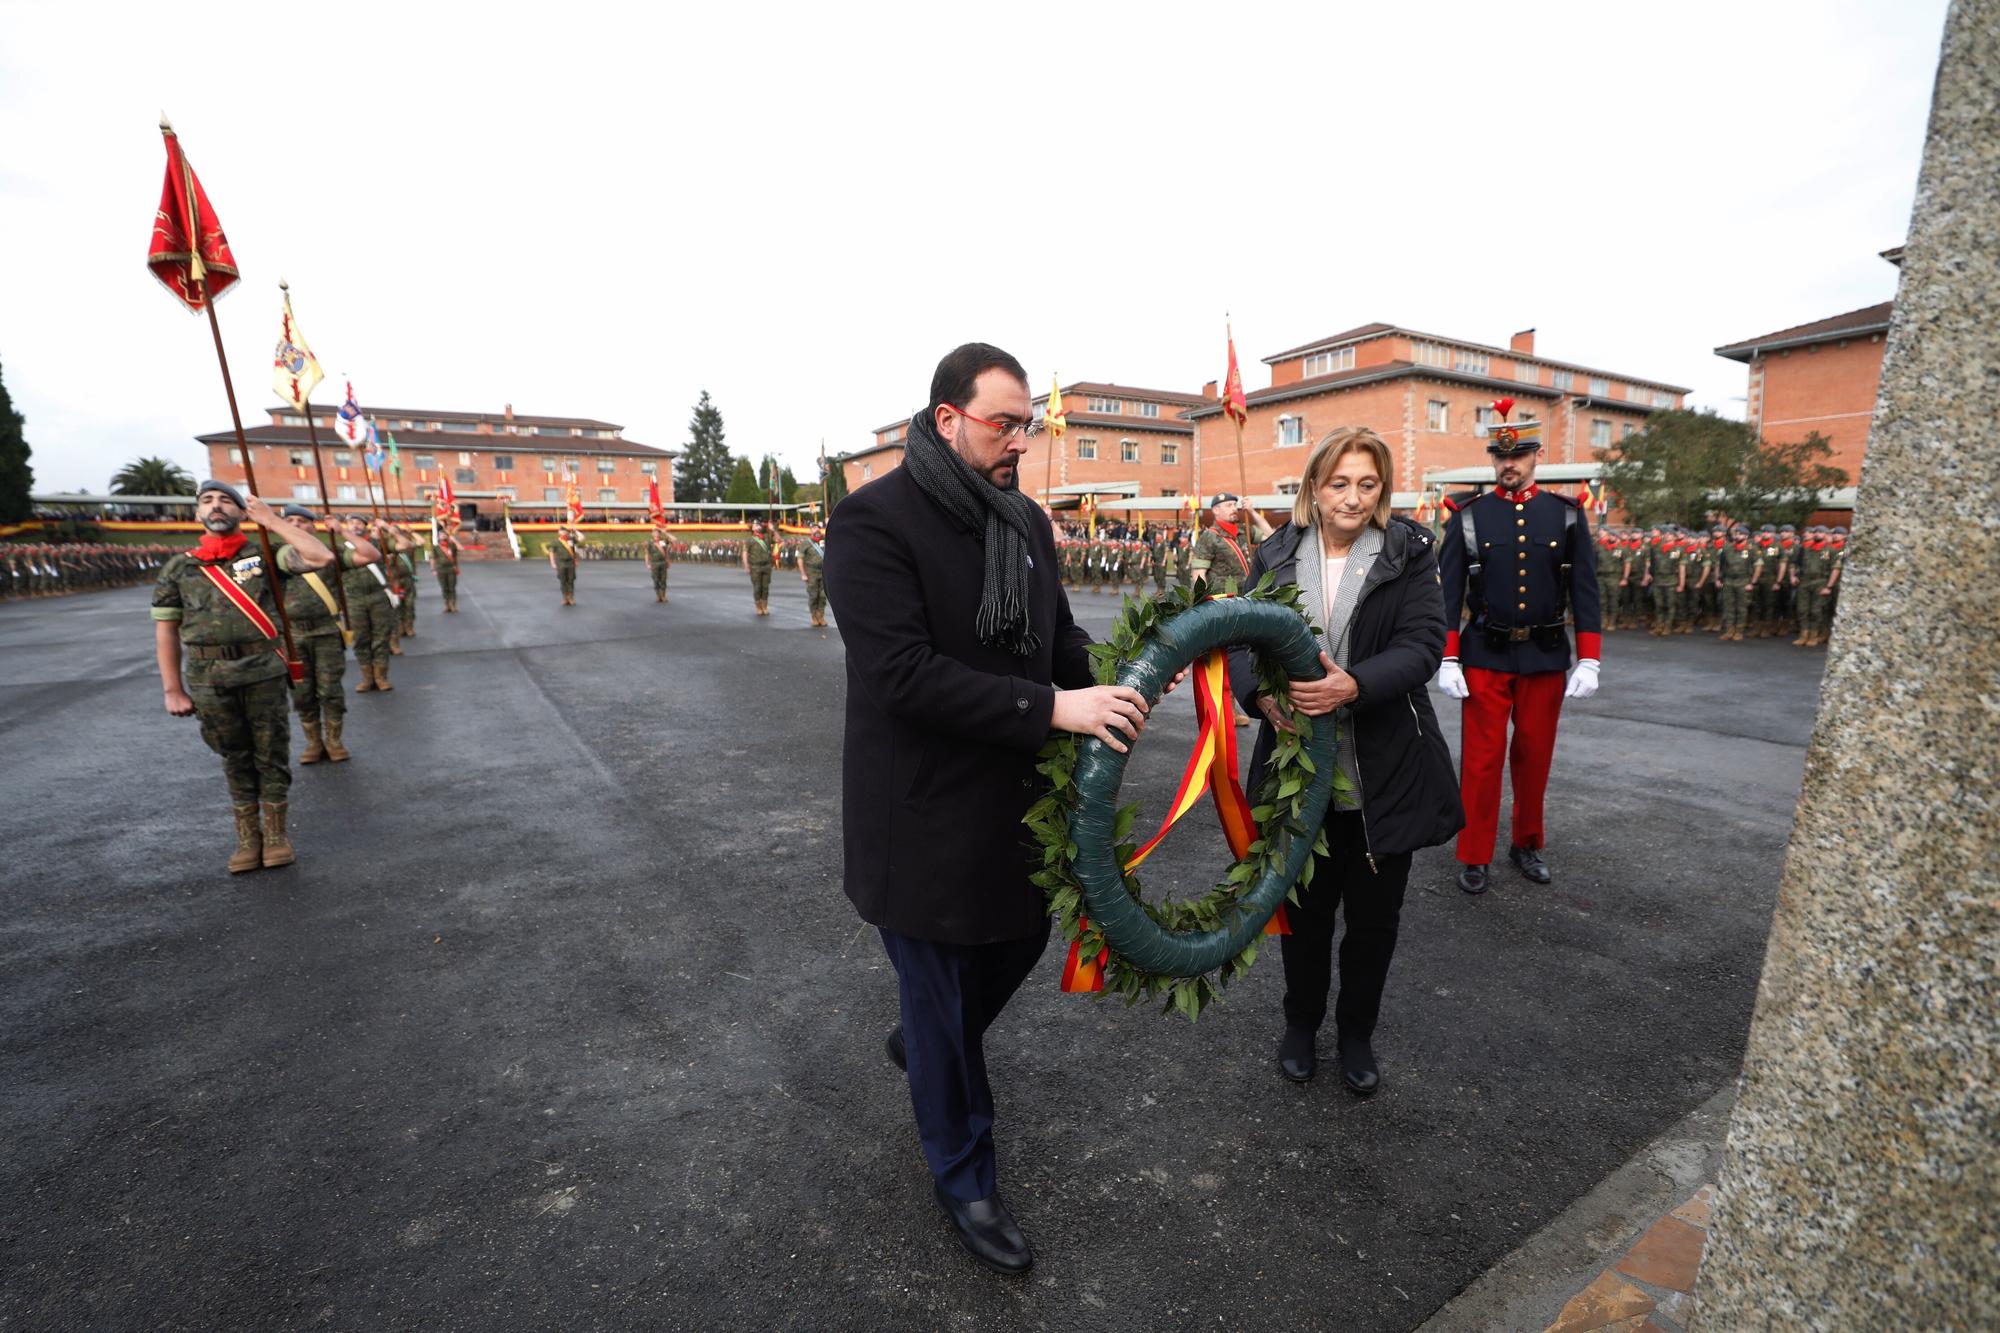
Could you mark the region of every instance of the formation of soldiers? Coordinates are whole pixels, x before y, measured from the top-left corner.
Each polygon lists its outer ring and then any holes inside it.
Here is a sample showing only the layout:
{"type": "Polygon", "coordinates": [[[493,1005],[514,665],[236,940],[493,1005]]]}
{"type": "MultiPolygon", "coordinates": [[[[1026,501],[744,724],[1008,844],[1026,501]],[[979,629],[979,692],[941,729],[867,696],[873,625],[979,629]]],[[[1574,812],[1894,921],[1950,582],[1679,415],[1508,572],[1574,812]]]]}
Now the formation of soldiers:
{"type": "Polygon", "coordinates": [[[618,542],[599,544],[588,540],[578,527],[561,524],[544,552],[557,577],[563,607],[574,606],[578,564],[594,559],[645,560],[657,604],[667,604],[669,575],[673,562],[685,559],[704,563],[737,565],[748,574],[756,616],[768,616],[770,582],[779,566],[794,567],[805,584],[812,626],[826,628],[826,601],[823,582],[824,526],[814,523],[805,537],[785,540],[767,520],[756,519],[743,536],[728,536],[693,542],[676,539],[665,524],[656,522],[644,543],[618,542]]]}
{"type": "Polygon", "coordinates": [[[1599,530],[1597,572],[1606,630],[1645,628],[1654,636],[1714,631],[1724,643],[1791,634],[1794,647],[1824,646],[1837,604],[1848,529],[1842,526],[1809,525],[1801,535],[1793,524],[1765,524],[1754,534],[1741,522],[1700,532],[1665,523],[1648,528],[1607,528],[1599,530]]]}
{"type": "Polygon", "coordinates": [[[121,545],[98,543],[0,543],[0,600],[61,596],[94,590],[130,586],[150,581],[178,548],[161,545],[121,545]]]}
{"type": "Polygon", "coordinates": [[[1074,590],[1100,592],[1109,589],[1115,593],[1131,583],[1135,594],[1143,594],[1149,580],[1162,593],[1172,581],[1185,586],[1190,576],[1190,560],[1194,542],[1189,529],[1155,527],[1142,536],[1106,533],[1092,538],[1088,533],[1067,531],[1056,541],[1063,583],[1074,590]]]}

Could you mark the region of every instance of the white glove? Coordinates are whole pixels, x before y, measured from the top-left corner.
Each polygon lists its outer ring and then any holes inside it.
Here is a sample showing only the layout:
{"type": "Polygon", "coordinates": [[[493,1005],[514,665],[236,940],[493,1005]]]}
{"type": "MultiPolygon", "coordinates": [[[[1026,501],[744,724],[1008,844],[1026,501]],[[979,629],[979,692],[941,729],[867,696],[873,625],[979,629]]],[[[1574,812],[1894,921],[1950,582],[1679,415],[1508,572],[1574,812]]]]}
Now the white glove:
{"type": "Polygon", "coordinates": [[[1454,660],[1445,660],[1441,664],[1436,677],[1436,683],[1441,691],[1448,697],[1461,700],[1469,698],[1469,690],[1459,663],[1454,660]]]}
{"type": "Polygon", "coordinates": [[[1596,693],[1598,688],[1600,663],[1595,659],[1580,659],[1570,674],[1564,698],[1588,699],[1596,693]]]}

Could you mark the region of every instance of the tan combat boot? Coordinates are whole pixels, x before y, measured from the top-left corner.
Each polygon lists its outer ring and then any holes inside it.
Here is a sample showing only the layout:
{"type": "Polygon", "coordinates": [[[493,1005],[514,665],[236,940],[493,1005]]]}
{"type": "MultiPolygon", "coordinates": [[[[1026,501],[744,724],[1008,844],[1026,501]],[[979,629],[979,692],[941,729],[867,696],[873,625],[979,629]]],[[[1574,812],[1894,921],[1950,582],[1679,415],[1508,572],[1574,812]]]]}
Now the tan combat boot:
{"type": "Polygon", "coordinates": [[[372,692],[375,688],[372,665],[363,659],[357,662],[361,678],[355,689],[355,693],[372,692]]]}
{"type": "Polygon", "coordinates": [[[292,864],[295,859],[294,850],[288,838],[285,827],[287,810],[287,802],[262,802],[262,865],[266,868],[274,868],[292,864]]]}
{"type": "Polygon", "coordinates": [[[322,739],[321,722],[317,720],[302,720],[301,725],[307,739],[307,744],[298,761],[303,765],[316,764],[326,757],[327,752],[322,739]]]}
{"type": "Polygon", "coordinates": [[[375,664],[373,677],[376,691],[381,692],[388,692],[394,688],[389,681],[389,668],[386,661],[375,664]]]}
{"type": "Polygon", "coordinates": [[[403,655],[403,651],[400,645],[400,635],[392,635],[390,646],[390,654],[398,656],[403,655]]]}
{"type": "Polygon", "coordinates": [[[343,746],[342,737],[343,717],[327,717],[323,721],[326,758],[331,762],[344,762],[351,758],[351,753],[343,746]]]}
{"type": "Polygon", "coordinates": [[[262,864],[263,845],[258,819],[258,807],[254,804],[233,806],[238,846],[226,865],[230,873],[236,874],[254,870],[262,864]]]}

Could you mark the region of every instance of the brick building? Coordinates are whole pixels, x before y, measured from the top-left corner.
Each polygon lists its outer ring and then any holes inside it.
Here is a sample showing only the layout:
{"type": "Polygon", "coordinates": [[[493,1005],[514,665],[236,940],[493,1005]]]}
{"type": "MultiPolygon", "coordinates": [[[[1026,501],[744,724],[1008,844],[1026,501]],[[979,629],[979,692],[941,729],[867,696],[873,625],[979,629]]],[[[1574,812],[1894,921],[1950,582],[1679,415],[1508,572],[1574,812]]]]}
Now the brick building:
{"type": "MultiPolygon", "coordinates": [[[[466,521],[498,520],[503,500],[518,510],[561,505],[572,476],[584,505],[644,503],[649,482],[657,481],[663,502],[673,501],[673,452],[624,439],[620,425],[594,419],[517,415],[510,404],[500,414],[383,408],[368,411],[380,431],[395,436],[402,462],[402,497],[412,507],[427,506],[442,477],[449,477],[466,521]]],[[[270,410],[270,422],[245,429],[265,495],[321,502],[304,413],[284,407],[270,410]]],[[[333,506],[368,505],[367,476],[359,451],[339,442],[333,431],[335,407],[312,406],[333,506]]],[[[232,430],[196,437],[208,449],[210,476],[238,483],[246,476],[232,430]]],[[[393,504],[398,491],[391,477],[386,498],[377,485],[377,498],[393,504]]]]}
{"type": "MultiPolygon", "coordinates": [[[[1272,377],[1269,386],[1246,393],[1248,416],[1242,437],[1251,494],[1295,494],[1309,447],[1334,427],[1369,426],[1392,447],[1397,492],[1417,492],[1426,473],[1485,463],[1484,441],[1473,432],[1497,397],[1517,400],[1512,419],[1541,419],[1549,462],[1594,462],[1595,451],[1641,429],[1652,412],[1683,406],[1688,388],[1622,372],[1602,371],[1537,355],[1534,329],[1514,334],[1506,348],[1418,332],[1378,321],[1263,357],[1272,377]]],[[[1184,414],[1195,429],[1196,485],[1201,493],[1239,489],[1235,432],[1211,384],[1204,389],[1205,402],[1184,414]]]]}
{"type": "MultiPolygon", "coordinates": [[[[1860,477],[1894,302],[1886,302],[1715,348],[1716,354],[1748,366],[1746,418],[1764,441],[1795,443],[1816,430],[1833,445],[1832,465],[1846,470],[1851,483],[1860,477]]],[[[1883,252],[1883,258],[1900,266],[1901,247],[1883,252]]]]}
{"type": "Polygon", "coordinates": [[[842,468],[846,489],[850,492],[871,481],[879,478],[900,464],[905,451],[909,418],[904,418],[873,430],[875,442],[869,447],[839,456],[831,462],[842,468]]]}

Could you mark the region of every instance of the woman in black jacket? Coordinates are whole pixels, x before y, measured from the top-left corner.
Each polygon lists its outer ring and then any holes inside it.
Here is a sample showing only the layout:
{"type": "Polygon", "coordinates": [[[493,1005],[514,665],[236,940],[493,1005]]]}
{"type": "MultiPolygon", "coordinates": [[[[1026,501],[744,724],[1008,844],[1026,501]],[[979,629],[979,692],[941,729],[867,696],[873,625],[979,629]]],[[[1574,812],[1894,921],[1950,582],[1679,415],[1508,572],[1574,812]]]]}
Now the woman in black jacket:
{"type": "MultiPolygon", "coordinates": [[[[1464,822],[1455,772],[1427,695],[1427,684],[1441,663],[1446,627],[1432,533],[1413,522],[1392,517],[1393,463],[1385,442],[1366,428],[1342,428],[1322,439],[1308,459],[1292,521],[1259,545],[1247,578],[1251,587],[1268,571],[1281,583],[1298,583],[1320,635],[1326,679],[1291,683],[1291,708],[1317,719],[1332,713],[1341,729],[1339,764],[1353,790],[1335,795],[1324,822],[1328,846],[1296,908],[1287,909],[1292,932],[1282,938],[1286,1024],[1278,1055],[1282,1073],[1303,1084],[1316,1070],[1315,1036],[1326,1015],[1336,911],[1344,903],[1348,929],[1340,947],[1340,989],[1335,1009],[1339,1053],[1347,1086],[1358,1095],[1373,1094],[1380,1082],[1371,1039],[1396,939],[1403,897],[1414,850],[1453,839],[1464,822]]],[[[1260,774],[1275,748],[1275,728],[1291,726],[1279,702],[1261,694],[1247,654],[1239,649],[1230,668],[1242,704],[1255,704],[1264,716],[1250,771],[1260,774]]]]}

